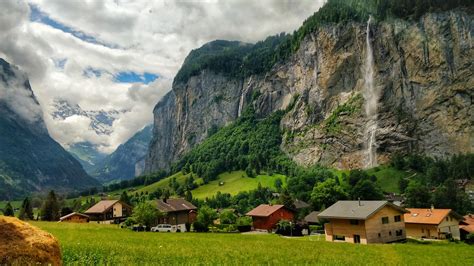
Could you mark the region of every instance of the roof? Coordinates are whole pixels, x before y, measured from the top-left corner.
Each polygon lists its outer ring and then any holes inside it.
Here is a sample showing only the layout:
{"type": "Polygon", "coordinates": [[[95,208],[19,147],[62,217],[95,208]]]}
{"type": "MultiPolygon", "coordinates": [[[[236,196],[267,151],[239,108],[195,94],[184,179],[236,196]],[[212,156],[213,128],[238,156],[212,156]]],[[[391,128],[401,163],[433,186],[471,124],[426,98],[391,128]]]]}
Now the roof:
{"type": "Polygon", "coordinates": [[[89,214],[94,213],[103,213],[105,212],[112,207],[115,203],[119,202],[119,200],[102,200],[84,212],[89,214]]]}
{"type": "Polygon", "coordinates": [[[304,221],[305,221],[309,223],[319,223],[320,221],[318,217],[318,216],[320,213],[321,212],[314,211],[310,213],[306,216],[305,215],[304,221]]]}
{"type": "Polygon", "coordinates": [[[461,230],[463,230],[469,233],[474,233],[474,224],[470,224],[472,225],[460,225],[459,228],[461,230]]]}
{"type": "Polygon", "coordinates": [[[198,208],[191,203],[183,199],[179,198],[177,199],[167,199],[165,203],[163,200],[157,200],[157,208],[162,212],[168,212],[166,213],[173,212],[195,210],[198,208]]]}
{"type": "Polygon", "coordinates": [[[284,205],[274,205],[262,204],[260,205],[249,212],[245,215],[252,216],[265,217],[269,216],[278,210],[284,207],[284,205]]]}
{"type": "Polygon", "coordinates": [[[445,209],[423,208],[408,208],[406,209],[411,212],[404,216],[405,223],[426,224],[435,224],[437,225],[441,223],[446,216],[451,215],[460,220],[464,218],[457,214],[450,209],[445,209]]]}
{"type": "Polygon", "coordinates": [[[310,207],[311,206],[307,203],[301,200],[297,199],[294,201],[294,205],[296,209],[301,209],[310,207]]]}
{"type": "Polygon", "coordinates": [[[67,215],[61,217],[60,220],[61,221],[68,218],[76,215],[81,216],[85,218],[89,218],[89,216],[81,213],[74,212],[72,213],[71,213],[67,215]]]}
{"type": "Polygon", "coordinates": [[[474,214],[469,214],[467,216],[466,214],[463,218],[465,219],[462,222],[462,224],[467,225],[474,225],[474,214]]]}
{"type": "Polygon", "coordinates": [[[394,204],[387,201],[339,201],[334,204],[319,214],[317,218],[324,218],[329,219],[333,218],[346,219],[354,219],[363,220],[367,219],[373,215],[378,211],[384,207],[387,206],[391,207],[403,213],[407,213],[408,211],[394,204]]]}

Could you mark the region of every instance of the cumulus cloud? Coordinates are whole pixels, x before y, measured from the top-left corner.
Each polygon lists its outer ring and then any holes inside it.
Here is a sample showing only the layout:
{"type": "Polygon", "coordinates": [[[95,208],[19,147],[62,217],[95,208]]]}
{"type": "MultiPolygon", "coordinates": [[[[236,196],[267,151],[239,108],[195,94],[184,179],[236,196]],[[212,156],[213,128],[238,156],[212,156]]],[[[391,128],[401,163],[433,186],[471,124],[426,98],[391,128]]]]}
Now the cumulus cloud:
{"type": "Polygon", "coordinates": [[[134,134],[139,129],[153,121],[152,112],[154,106],[164,94],[170,90],[173,77],[189,52],[207,42],[217,39],[224,39],[254,42],[281,32],[292,32],[325,1],[275,0],[164,0],[157,1],[135,0],[74,1],[52,0],[6,0],[0,2],[0,55],[27,72],[34,91],[44,110],[46,123],[52,136],[65,146],[78,142],[87,141],[98,145],[102,151],[110,152],[134,134]],[[83,117],[73,117],[63,120],[53,120],[50,115],[54,110],[52,104],[56,98],[66,99],[69,103],[78,104],[85,110],[124,110],[113,124],[113,133],[109,136],[98,135],[89,128],[88,120],[83,117]],[[150,73],[157,75],[158,79],[148,84],[138,83],[119,83],[115,78],[119,72],[150,73]],[[32,12],[36,15],[46,16],[46,19],[33,19],[32,12]]]}

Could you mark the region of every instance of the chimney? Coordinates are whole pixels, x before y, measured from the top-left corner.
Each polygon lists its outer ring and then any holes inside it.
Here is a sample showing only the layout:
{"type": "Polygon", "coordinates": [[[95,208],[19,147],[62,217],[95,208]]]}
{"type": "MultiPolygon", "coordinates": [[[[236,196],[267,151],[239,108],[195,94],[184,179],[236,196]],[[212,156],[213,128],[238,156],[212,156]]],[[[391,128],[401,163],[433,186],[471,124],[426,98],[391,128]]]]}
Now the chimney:
{"type": "Polygon", "coordinates": [[[361,203],[360,196],[358,199],[358,205],[361,206],[362,206],[361,203]]]}

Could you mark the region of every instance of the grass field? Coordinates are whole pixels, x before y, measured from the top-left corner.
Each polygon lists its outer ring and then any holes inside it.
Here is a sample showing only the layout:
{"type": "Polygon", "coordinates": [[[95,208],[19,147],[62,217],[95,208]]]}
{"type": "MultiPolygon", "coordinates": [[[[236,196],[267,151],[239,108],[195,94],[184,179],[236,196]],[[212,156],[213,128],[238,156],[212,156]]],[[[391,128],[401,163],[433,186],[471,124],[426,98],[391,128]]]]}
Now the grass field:
{"type": "Polygon", "coordinates": [[[72,264],[81,265],[140,265],[163,264],[224,264],[241,265],[270,264],[299,265],[303,264],[320,265],[474,265],[474,246],[444,242],[424,245],[418,244],[357,245],[344,243],[331,243],[322,241],[320,237],[288,238],[272,235],[257,235],[198,233],[138,233],[112,226],[93,224],[76,224],[37,222],[32,222],[32,224],[48,231],[59,239],[62,250],[64,263],[68,265],[72,264]]]}
{"type": "MultiPolygon", "coordinates": [[[[193,197],[202,199],[213,196],[219,191],[222,193],[229,193],[234,195],[242,191],[249,191],[257,188],[259,182],[264,187],[270,187],[274,188],[275,180],[279,178],[282,180],[283,184],[286,184],[286,176],[275,174],[271,176],[267,175],[259,175],[254,178],[249,178],[244,171],[235,171],[233,172],[220,174],[218,180],[216,180],[204,185],[201,179],[197,179],[195,183],[202,184],[197,188],[192,191],[193,197]],[[224,185],[219,185],[222,181],[224,185]]],[[[169,189],[169,185],[171,178],[176,178],[176,181],[182,184],[189,175],[183,175],[180,171],[178,173],[137,190],[138,193],[145,192],[153,192],[157,189],[169,189]]]]}
{"type": "Polygon", "coordinates": [[[224,173],[219,175],[219,179],[208,183],[208,184],[200,186],[196,189],[192,191],[193,197],[202,199],[213,196],[219,191],[222,193],[228,193],[234,195],[242,191],[248,191],[253,190],[257,188],[259,183],[264,187],[269,187],[274,188],[275,180],[279,178],[286,185],[286,176],[277,174],[271,176],[267,175],[259,175],[254,178],[249,178],[244,171],[235,171],[230,173],[224,173]],[[223,186],[218,184],[223,181],[223,186]]]}

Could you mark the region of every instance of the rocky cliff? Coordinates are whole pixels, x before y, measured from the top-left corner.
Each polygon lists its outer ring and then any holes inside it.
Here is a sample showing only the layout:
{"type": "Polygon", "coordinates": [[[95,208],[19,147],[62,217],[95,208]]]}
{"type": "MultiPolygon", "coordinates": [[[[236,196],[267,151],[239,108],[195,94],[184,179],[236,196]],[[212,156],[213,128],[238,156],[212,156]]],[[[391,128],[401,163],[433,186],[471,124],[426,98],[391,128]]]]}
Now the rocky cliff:
{"type": "MultiPolygon", "coordinates": [[[[276,110],[289,109],[281,123],[284,134],[281,149],[300,165],[322,164],[345,169],[362,167],[364,159],[364,145],[368,136],[364,130],[367,119],[363,111],[365,103],[363,94],[365,83],[364,70],[366,66],[367,44],[367,24],[354,22],[325,25],[306,35],[298,49],[289,59],[275,64],[267,73],[242,77],[231,77],[205,69],[184,82],[175,82],[172,91],[158,103],[154,111],[154,134],[146,160],[145,172],[152,172],[169,168],[170,164],[206,137],[212,128],[221,127],[235,120],[245,106],[253,105],[260,117],[265,117],[276,110]]],[[[386,162],[391,154],[414,152],[443,157],[451,154],[473,152],[473,130],[474,112],[472,107],[474,90],[473,14],[463,9],[456,9],[450,11],[426,14],[416,21],[397,19],[372,22],[369,26],[369,42],[373,49],[374,85],[379,92],[377,115],[376,143],[378,162],[386,162]]]]}
{"type": "Polygon", "coordinates": [[[43,120],[41,108],[32,91],[26,74],[2,59],[0,59],[0,199],[9,199],[19,197],[31,192],[53,189],[60,191],[67,191],[83,189],[98,185],[98,182],[86,174],[77,160],[76,160],[56,142],[50,137],[43,120]]]}

